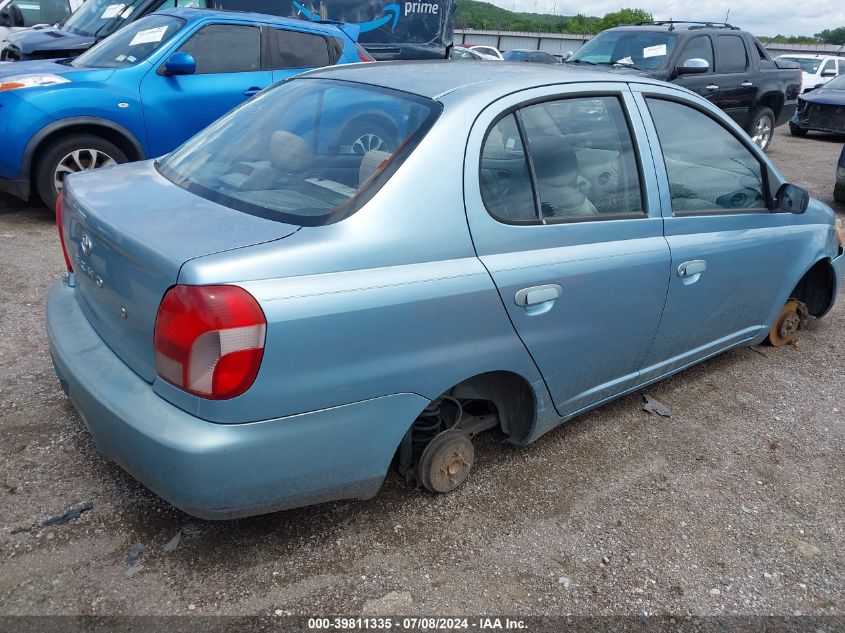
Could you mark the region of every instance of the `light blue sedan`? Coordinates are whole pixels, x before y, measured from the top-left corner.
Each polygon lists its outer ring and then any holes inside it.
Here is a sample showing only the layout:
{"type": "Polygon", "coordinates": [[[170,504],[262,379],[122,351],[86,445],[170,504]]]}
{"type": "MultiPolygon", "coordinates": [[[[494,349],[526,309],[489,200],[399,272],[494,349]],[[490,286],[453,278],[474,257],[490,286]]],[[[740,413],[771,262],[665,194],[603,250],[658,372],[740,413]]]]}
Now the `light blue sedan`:
{"type": "Polygon", "coordinates": [[[822,316],[832,307],[845,270],[843,229],[830,209],[789,183],[736,125],[707,101],[679,87],[644,79],[575,69],[426,62],[341,67],[311,72],[272,88],[226,116],[162,159],[69,176],[58,218],[69,274],[52,287],[47,306],[48,335],[58,377],[101,451],[162,497],[190,514],[210,519],[243,516],[342,498],[375,496],[393,460],[407,481],[441,493],[459,487],[473,467],[473,435],[498,427],[514,445],[526,445],[572,417],[738,345],[789,344],[805,319],[822,316]],[[346,121],[362,113],[397,144],[355,153],[338,140],[346,121]]]}

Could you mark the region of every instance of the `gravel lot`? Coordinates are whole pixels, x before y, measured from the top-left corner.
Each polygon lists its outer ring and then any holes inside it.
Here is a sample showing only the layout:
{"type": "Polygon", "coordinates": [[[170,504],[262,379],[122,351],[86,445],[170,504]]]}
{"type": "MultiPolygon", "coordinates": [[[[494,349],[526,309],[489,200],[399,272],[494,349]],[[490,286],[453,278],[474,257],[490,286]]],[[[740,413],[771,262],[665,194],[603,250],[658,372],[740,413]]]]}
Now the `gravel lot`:
{"type": "MultiPolygon", "coordinates": [[[[467,613],[572,614],[791,614],[840,615],[845,614],[845,367],[843,363],[845,296],[825,319],[809,324],[796,347],[737,349],[651,387],[649,393],[673,409],[673,418],[654,417],[641,410],[642,396],[634,394],[577,419],[526,448],[514,448],[491,436],[478,439],[476,467],[467,485],[448,497],[410,490],[391,472],[377,498],[368,502],[342,502],[229,522],[203,522],[184,515],[153,495],[99,454],[53,375],[42,323],[47,286],[64,271],[51,212],[2,196],[0,206],[0,614],[357,614],[368,612],[441,615],[467,613]],[[41,529],[42,520],[88,500],[94,508],[66,524],[41,529]],[[128,572],[126,560],[136,542],[149,548],[128,572]],[[163,548],[181,530],[181,540],[174,552],[163,548]]],[[[845,138],[829,137],[792,138],[780,128],[770,154],[786,175],[831,205],[834,165],[845,138]]]]}

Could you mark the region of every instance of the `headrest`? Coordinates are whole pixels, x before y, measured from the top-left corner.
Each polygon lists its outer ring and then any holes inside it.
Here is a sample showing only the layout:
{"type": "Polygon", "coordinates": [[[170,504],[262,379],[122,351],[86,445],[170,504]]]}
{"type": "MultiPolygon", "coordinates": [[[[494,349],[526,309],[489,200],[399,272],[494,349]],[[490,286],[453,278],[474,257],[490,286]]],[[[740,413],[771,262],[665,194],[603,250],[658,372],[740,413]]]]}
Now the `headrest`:
{"type": "Polygon", "coordinates": [[[298,135],[287,131],[274,131],[270,138],[270,159],[274,166],[287,172],[297,172],[305,168],[311,163],[312,153],[310,145],[298,135]]]}
{"type": "Polygon", "coordinates": [[[532,157],[537,178],[552,186],[565,186],[575,184],[578,178],[578,161],[574,150],[559,137],[546,136],[530,140],[530,146],[532,157]]]}
{"type": "Polygon", "coordinates": [[[369,179],[381,169],[383,164],[391,157],[391,153],[386,151],[378,150],[370,150],[363,155],[359,168],[359,188],[363,186],[369,179]]]}

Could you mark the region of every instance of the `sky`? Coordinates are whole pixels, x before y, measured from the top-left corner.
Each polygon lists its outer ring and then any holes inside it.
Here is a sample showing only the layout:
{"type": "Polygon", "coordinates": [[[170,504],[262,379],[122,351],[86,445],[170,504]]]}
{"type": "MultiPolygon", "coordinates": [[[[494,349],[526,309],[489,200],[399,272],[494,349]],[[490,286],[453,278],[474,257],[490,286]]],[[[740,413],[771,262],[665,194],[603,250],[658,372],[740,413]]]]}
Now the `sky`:
{"type": "Polygon", "coordinates": [[[589,2],[574,2],[567,0],[488,0],[496,5],[509,10],[570,15],[581,13],[588,15],[599,16],[618,10],[622,7],[641,8],[651,13],[655,19],[676,19],[725,21],[726,14],[730,8],[729,22],[758,35],[812,35],[823,30],[845,26],[845,0],[703,0],[621,0],[600,0],[589,2]]]}

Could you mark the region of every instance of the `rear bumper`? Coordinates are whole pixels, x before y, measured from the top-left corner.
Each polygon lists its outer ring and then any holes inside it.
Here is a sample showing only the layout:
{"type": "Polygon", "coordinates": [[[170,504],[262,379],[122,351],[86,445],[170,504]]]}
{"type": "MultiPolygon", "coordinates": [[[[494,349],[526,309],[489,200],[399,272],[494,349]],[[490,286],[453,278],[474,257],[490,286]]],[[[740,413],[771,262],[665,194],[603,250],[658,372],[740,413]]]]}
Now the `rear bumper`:
{"type": "Polygon", "coordinates": [[[343,498],[370,498],[376,494],[403,434],[429,401],[415,394],[398,394],[288,417],[243,424],[216,424],[196,418],[162,399],[106,346],[80,311],[72,290],[62,279],[51,287],[47,304],[47,332],[57,376],[75,406],[100,451],[165,500],[188,513],[205,519],[223,519],[264,513],[343,498]]]}

